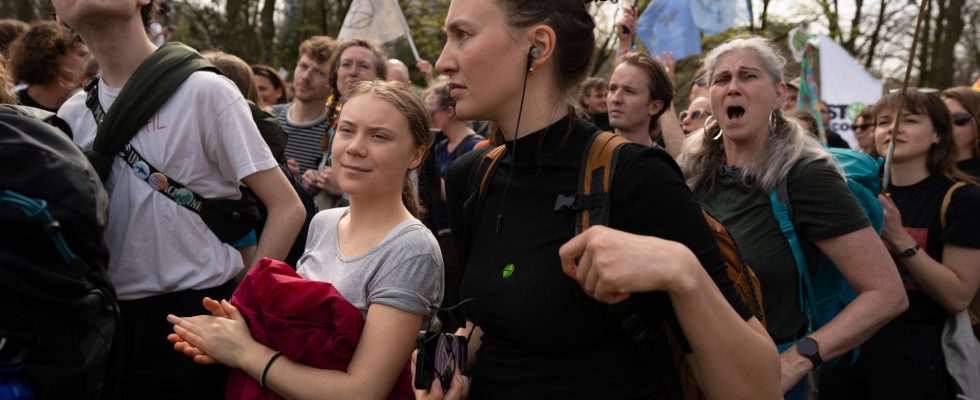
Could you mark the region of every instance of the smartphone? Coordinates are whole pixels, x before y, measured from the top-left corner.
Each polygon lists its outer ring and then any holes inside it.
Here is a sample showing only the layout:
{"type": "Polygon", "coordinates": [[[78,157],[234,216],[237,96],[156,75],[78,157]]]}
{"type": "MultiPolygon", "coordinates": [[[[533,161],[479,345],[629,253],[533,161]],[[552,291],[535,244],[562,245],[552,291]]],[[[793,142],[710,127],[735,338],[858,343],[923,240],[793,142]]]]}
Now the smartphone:
{"type": "Polygon", "coordinates": [[[449,390],[454,375],[457,369],[462,369],[466,366],[467,337],[444,333],[425,331],[420,331],[417,337],[416,346],[418,353],[416,360],[416,374],[413,384],[416,389],[423,390],[429,390],[434,380],[438,379],[444,392],[449,390]]]}

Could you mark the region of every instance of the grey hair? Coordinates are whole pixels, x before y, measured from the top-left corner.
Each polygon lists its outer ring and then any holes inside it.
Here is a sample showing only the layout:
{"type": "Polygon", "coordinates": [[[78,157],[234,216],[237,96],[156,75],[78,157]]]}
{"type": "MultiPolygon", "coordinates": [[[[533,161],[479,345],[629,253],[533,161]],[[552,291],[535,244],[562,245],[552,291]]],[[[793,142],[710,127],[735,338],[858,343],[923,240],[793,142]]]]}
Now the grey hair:
{"type": "MultiPolygon", "coordinates": [[[[741,168],[741,179],[744,184],[757,187],[766,192],[770,191],[781,181],[785,180],[791,169],[800,161],[831,160],[831,156],[817,140],[807,133],[796,123],[785,118],[780,110],[776,109],[772,113],[770,120],[770,130],[763,152],[741,168]]],[[[677,160],[683,171],[688,185],[693,189],[703,188],[706,193],[713,190],[718,170],[725,159],[721,128],[716,119],[711,118],[702,129],[690,135],[684,142],[681,153],[677,160]]],[[[705,63],[710,84],[719,58],[734,51],[746,49],[751,51],[758,57],[775,85],[783,83],[783,71],[785,60],[770,40],[752,36],[732,39],[708,53],[705,63]]],[[[834,162],[829,163],[841,172],[834,162]]]]}
{"type": "Polygon", "coordinates": [[[785,58],[781,54],[779,49],[768,39],[757,36],[740,36],[726,42],[710,51],[705,57],[705,67],[709,86],[713,81],[713,76],[719,59],[723,56],[735,51],[745,49],[753,51],[759,58],[774,84],[782,83],[785,81],[783,72],[786,62],[785,58]]]}

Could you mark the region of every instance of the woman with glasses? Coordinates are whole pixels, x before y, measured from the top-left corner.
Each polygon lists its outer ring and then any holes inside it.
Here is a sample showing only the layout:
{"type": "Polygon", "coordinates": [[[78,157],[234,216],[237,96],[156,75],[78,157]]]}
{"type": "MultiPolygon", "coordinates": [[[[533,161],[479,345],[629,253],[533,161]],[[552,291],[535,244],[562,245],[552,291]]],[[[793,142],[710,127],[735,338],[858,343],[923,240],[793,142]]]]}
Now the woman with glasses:
{"type": "Polygon", "coordinates": [[[908,309],[883,327],[861,347],[860,357],[855,365],[839,364],[832,369],[833,379],[826,372],[822,377],[821,397],[836,399],[957,399],[956,388],[947,367],[941,343],[945,324],[950,315],[966,309],[980,286],[980,190],[973,182],[951,190],[958,181],[969,182],[971,178],[956,168],[957,153],[949,110],[939,96],[912,89],[907,92],[900,129],[894,134],[897,110],[904,104],[898,93],[890,93],[874,104],[875,142],[879,153],[886,154],[891,141],[895,142],[888,195],[878,196],[884,208],[885,220],[881,235],[899,269],[909,301],[908,309]],[[950,200],[944,213],[942,205],[948,195],[950,200]]]}
{"type": "Polygon", "coordinates": [[[697,199],[728,228],[739,245],[743,259],[752,266],[760,281],[768,331],[781,351],[782,390],[790,400],[808,398],[807,374],[822,363],[849,352],[905,308],[906,300],[893,262],[843,179],[840,170],[820,143],[784,115],[781,109],[788,94],[783,75],[785,60],[769,40],[759,37],[736,38],[717,47],[706,56],[709,96],[714,118],[705,128],[685,141],[685,148],[678,160],[697,199]],[[819,253],[826,255],[857,292],[857,297],[827,324],[809,333],[808,317],[802,310],[799,275],[794,255],[773,213],[769,194],[783,184],[792,210],[794,229],[798,232],[808,265],[816,265],[819,253]]]}
{"type": "Polygon", "coordinates": [[[865,107],[854,120],[852,124],[852,128],[857,142],[859,151],[877,158],[878,154],[874,142],[873,115],[870,107],[865,107]]]}
{"type": "Polygon", "coordinates": [[[968,87],[962,86],[944,90],[941,96],[952,115],[953,129],[953,135],[957,151],[958,167],[962,170],[976,179],[980,179],[980,121],[980,92],[975,91],[968,87]]]}
{"type": "Polygon", "coordinates": [[[707,97],[698,97],[691,102],[687,110],[681,113],[679,117],[681,122],[682,129],[685,135],[689,134],[704,127],[706,119],[711,115],[710,110],[710,106],[707,97]]]}

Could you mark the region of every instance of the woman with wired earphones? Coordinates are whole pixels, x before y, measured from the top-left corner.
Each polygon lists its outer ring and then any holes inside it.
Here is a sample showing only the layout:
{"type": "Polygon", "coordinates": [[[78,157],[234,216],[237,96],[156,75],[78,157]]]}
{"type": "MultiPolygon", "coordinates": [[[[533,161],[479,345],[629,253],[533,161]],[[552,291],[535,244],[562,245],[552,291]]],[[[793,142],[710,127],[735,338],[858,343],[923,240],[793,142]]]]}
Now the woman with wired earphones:
{"type": "MultiPolygon", "coordinates": [[[[647,319],[669,321],[681,328],[692,352],[687,356],[708,398],[778,398],[779,367],[774,346],[761,324],[740,301],[727,275],[719,250],[675,163],[665,151],[626,144],[616,161],[618,172],[611,184],[610,227],[593,227],[575,237],[575,212],[555,211],[556,194],[576,193],[583,151],[596,128],[576,113],[570,91],[586,76],[595,46],[594,22],[582,0],[452,0],[446,22],[447,42],[435,67],[447,76],[460,118],[492,121],[506,138],[505,151],[487,178],[482,198],[472,188],[484,152],[469,152],[451,166],[447,178],[447,196],[453,232],[465,233],[465,240],[456,244],[463,272],[459,298],[474,299],[461,306],[468,322],[457,334],[470,336],[469,379],[455,379],[446,397],[495,398],[652,398],[660,391],[650,360],[644,358],[609,306],[628,297],[647,319]]],[[[433,385],[432,392],[416,391],[417,398],[441,398],[440,385],[433,385]]]]}

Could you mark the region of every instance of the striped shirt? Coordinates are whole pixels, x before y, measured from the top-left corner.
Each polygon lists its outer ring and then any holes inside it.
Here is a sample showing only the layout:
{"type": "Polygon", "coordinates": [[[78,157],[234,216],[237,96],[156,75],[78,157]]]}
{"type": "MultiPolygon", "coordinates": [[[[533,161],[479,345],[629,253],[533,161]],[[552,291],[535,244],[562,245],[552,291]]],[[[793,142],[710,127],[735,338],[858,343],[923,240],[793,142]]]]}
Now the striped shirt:
{"type": "Polygon", "coordinates": [[[296,160],[300,167],[301,174],[308,169],[318,169],[319,164],[325,153],[320,149],[324,133],[328,132],[330,125],[326,113],[315,120],[305,124],[297,124],[291,121],[288,113],[293,103],[275,105],[273,111],[287,136],[285,154],[287,158],[296,160]]]}

